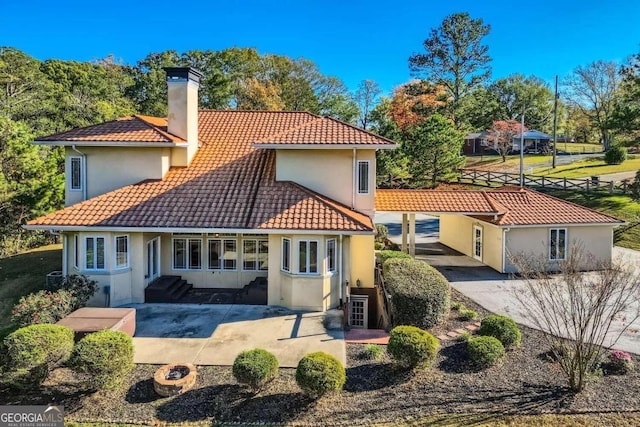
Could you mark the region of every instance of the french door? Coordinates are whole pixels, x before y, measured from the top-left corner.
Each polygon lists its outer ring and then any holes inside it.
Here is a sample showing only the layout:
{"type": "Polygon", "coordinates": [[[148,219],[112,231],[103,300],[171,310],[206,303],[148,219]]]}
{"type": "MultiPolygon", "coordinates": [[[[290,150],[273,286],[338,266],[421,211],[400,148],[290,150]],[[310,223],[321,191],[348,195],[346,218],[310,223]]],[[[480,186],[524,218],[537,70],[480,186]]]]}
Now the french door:
{"type": "Polygon", "coordinates": [[[147,256],[147,267],[146,272],[147,284],[150,283],[158,277],[160,276],[160,245],[159,236],[147,242],[146,254],[147,256]]]}
{"type": "Polygon", "coordinates": [[[473,258],[482,261],[483,243],[483,228],[475,225],[473,227],[473,258]]]}

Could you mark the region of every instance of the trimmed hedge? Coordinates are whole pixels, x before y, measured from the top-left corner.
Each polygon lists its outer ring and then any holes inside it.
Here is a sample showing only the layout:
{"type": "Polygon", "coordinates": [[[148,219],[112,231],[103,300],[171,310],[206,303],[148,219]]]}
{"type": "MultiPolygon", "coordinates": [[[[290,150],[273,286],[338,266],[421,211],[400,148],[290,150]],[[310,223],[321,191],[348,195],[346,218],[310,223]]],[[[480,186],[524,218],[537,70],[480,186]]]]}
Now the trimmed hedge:
{"type": "Polygon", "coordinates": [[[387,350],[391,357],[400,365],[405,368],[426,367],[431,365],[435,361],[439,346],[438,340],[428,332],[413,326],[397,326],[390,331],[390,337],[387,350]]]}
{"type": "Polygon", "coordinates": [[[234,362],[232,371],[234,376],[239,383],[248,385],[254,392],[258,392],[268,383],[275,379],[278,373],[278,362],[275,356],[266,350],[262,349],[254,349],[241,352],[236,358],[234,362]]]}
{"type": "Polygon", "coordinates": [[[120,331],[104,330],[86,335],[76,344],[70,360],[70,364],[73,370],[87,376],[87,385],[92,389],[107,388],[116,388],[125,378],[133,368],[133,346],[131,337],[120,331]]]}
{"type": "Polygon", "coordinates": [[[319,398],[327,393],[341,390],[346,382],[346,371],[340,361],[333,356],[324,352],[314,352],[306,355],[299,361],[296,371],[296,381],[299,386],[306,394],[315,399],[319,398]]]}
{"type": "Polygon", "coordinates": [[[397,258],[387,260],[384,265],[384,275],[387,288],[391,296],[391,305],[394,325],[406,325],[415,326],[422,329],[428,329],[446,320],[450,307],[450,286],[445,277],[432,267],[424,262],[411,259],[397,258]]]}
{"type": "Polygon", "coordinates": [[[494,337],[490,336],[479,336],[481,337],[471,338],[467,343],[467,348],[469,359],[473,365],[479,368],[486,368],[494,365],[504,356],[505,352],[504,347],[500,341],[494,337]]]}
{"type": "Polygon", "coordinates": [[[377,262],[381,264],[383,268],[387,260],[392,259],[400,258],[401,259],[412,259],[411,255],[405,252],[393,250],[381,250],[375,253],[377,262]]]}
{"type": "Polygon", "coordinates": [[[61,365],[69,359],[74,345],[74,332],[69,328],[63,326],[50,324],[37,324],[21,328],[8,335],[3,341],[7,368],[11,371],[9,381],[17,386],[39,385],[45,380],[51,370],[61,365]]]}
{"type": "Polygon", "coordinates": [[[521,343],[521,333],[516,323],[510,317],[499,315],[490,315],[483,319],[480,327],[478,331],[478,335],[491,336],[497,338],[505,348],[514,347],[519,347],[521,343]]]}

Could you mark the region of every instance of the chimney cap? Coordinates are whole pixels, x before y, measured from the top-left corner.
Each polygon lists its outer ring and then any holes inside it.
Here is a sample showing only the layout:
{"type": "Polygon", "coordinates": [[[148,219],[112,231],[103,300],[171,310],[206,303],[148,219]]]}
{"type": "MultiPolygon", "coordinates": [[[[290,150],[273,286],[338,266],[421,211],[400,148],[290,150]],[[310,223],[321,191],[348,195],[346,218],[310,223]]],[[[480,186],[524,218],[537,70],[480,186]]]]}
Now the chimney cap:
{"type": "Polygon", "coordinates": [[[201,78],[204,77],[202,73],[196,69],[191,67],[164,67],[167,77],[167,81],[178,80],[191,80],[195,82],[195,83],[199,83],[201,78]]]}

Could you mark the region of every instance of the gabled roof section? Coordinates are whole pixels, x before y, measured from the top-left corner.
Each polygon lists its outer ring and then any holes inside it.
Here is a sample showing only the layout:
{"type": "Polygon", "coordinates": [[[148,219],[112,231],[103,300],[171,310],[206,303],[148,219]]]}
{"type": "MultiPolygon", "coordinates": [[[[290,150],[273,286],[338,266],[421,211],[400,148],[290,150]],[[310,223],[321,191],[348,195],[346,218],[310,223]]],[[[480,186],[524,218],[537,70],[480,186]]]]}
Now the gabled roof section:
{"type": "Polygon", "coordinates": [[[369,217],[295,183],[275,180],[275,150],[259,150],[252,147],[252,142],[300,125],[317,117],[306,113],[227,111],[206,111],[199,112],[199,137],[201,146],[188,168],[171,168],[163,180],[148,180],[107,193],[31,221],[27,224],[27,228],[144,228],[192,230],[201,229],[294,230],[372,233],[373,225],[369,217]]]}
{"type": "Polygon", "coordinates": [[[484,191],[467,191],[417,190],[391,189],[377,189],[375,203],[376,211],[399,212],[457,213],[473,215],[498,215],[505,212],[504,208],[490,199],[484,191]]]}
{"type": "Polygon", "coordinates": [[[578,225],[622,225],[624,221],[603,213],[526,188],[514,187],[504,187],[496,190],[484,191],[459,190],[455,191],[427,190],[376,190],[376,211],[440,213],[456,213],[469,215],[500,226],[578,225]]]}
{"type": "Polygon", "coordinates": [[[123,145],[132,144],[142,144],[165,143],[169,146],[178,143],[185,143],[185,140],[167,132],[167,119],[140,115],[135,115],[99,124],[76,129],[35,139],[35,143],[57,143],[63,145],[78,143],[88,145],[98,145],[102,143],[119,143],[123,145]]]}
{"type": "Polygon", "coordinates": [[[315,119],[279,133],[270,135],[255,142],[254,146],[260,148],[300,148],[304,147],[313,148],[321,148],[325,146],[329,148],[345,148],[370,146],[374,148],[394,148],[398,145],[393,141],[336,119],[326,117],[314,116],[315,119]]]}

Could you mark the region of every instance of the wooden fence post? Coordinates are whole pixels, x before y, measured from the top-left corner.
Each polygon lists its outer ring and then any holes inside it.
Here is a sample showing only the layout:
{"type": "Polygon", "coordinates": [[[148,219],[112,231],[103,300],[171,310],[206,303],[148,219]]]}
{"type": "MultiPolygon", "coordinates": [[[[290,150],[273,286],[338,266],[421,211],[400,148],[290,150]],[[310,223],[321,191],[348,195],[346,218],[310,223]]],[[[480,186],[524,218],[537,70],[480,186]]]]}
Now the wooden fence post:
{"type": "Polygon", "coordinates": [[[567,188],[567,179],[568,178],[564,177],[563,182],[563,187],[565,191],[567,188]]]}
{"type": "Polygon", "coordinates": [[[613,180],[612,182],[611,180],[609,183],[609,194],[613,194],[614,184],[613,180]]]}
{"type": "Polygon", "coordinates": [[[589,193],[590,191],[590,180],[589,179],[585,180],[586,182],[586,192],[589,193]]]}

